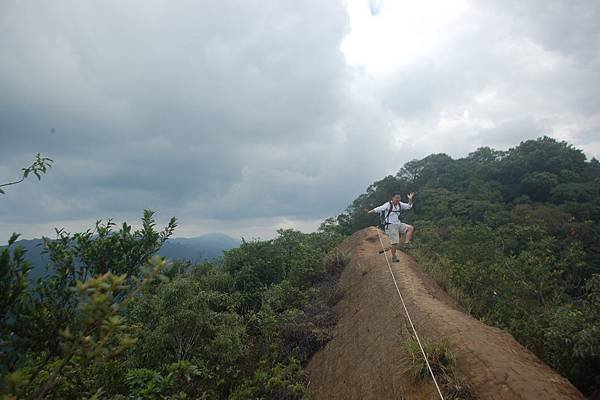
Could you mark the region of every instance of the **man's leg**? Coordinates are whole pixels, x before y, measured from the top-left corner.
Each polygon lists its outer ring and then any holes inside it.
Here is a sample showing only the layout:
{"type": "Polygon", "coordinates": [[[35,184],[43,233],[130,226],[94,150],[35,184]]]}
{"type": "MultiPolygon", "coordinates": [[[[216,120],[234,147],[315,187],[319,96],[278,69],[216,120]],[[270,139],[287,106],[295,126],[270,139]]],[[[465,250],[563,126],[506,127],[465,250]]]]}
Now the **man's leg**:
{"type": "Polygon", "coordinates": [[[391,248],[392,259],[394,259],[396,258],[396,254],[398,246],[398,244],[393,244],[392,243],[391,248]]]}
{"type": "Polygon", "coordinates": [[[407,229],[405,239],[405,243],[410,243],[413,237],[414,231],[415,230],[414,226],[410,225],[409,225],[407,229]]]}
{"type": "Polygon", "coordinates": [[[410,243],[412,239],[414,232],[414,226],[402,223],[400,226],[400,232],[405,235],[405,240],[403,245],[403,249],[412,249],[412,244],[410,243]]]}
{"type": "Polygon", "coordinates": [[[386,226],[386,232],[388,236],[391,246],[392,262],[397,262],[399,261],[396,256],[396,254],[400,241],[400,233],[398,224],[390,224],[386,226]]]}

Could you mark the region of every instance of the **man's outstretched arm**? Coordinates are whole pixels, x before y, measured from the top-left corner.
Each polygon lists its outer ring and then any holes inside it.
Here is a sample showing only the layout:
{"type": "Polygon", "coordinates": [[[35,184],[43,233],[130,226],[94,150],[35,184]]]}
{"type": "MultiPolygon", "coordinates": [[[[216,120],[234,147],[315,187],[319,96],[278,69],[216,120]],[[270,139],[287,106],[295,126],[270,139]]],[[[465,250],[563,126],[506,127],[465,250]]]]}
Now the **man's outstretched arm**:
{"type": "Polygon", "coordinates": [[[374,208],[370,210],[368,209],[364,209],[364,211],[370,214],[371,213],[379,213],[388,209],[389,205],[389,203],[387,202],[382,205],[374,208]]]}

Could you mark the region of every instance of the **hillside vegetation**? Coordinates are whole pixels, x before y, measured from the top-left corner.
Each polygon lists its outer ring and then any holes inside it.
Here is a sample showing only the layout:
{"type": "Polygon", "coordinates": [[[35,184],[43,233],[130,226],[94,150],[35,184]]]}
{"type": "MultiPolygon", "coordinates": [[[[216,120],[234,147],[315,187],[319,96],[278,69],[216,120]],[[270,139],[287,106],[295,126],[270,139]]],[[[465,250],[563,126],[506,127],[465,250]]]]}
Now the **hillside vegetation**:
{"type": "Polygon", "coordinates": [[[98,223],[94,229],[72,235],[60,230],[56,239],[45,242],[52,274],[29,284],[28,274],[32,266],[25,260],[23,248],[15,247],[16,235],[0,254],[0,398],[102,399],[300,399],[306,396],[306,375],[303,369],[310,356],[329,340],[336,317],[331,307],[338,300],[332,283],[343,264],[343,257],[329,252],[339,241],[339,235],[322,232],[308,234],[282,229],[274,240],[244,242],[237,248],[227,251],[223,259],[213,263],[168,262],[158,257],[151,258],[172,234],[176,226],[174,218],[161,232],[156,229],[152,212],[145,211],[142,230],[134,231],[127,223],[118,229],[111,223],[98,223]]]}
{"type": "Polygon", "coordinates": [[[417,228],[415,256],[449,293],[455,296],[469,312],[488,323],[508,330],[521,342],[590,395],[600,386],[600,163],[567,144],[541,137],[504,152],[484,147],[457,161],[441,153],[407,163],[397,174],[373,183],[342,215],[326,220],[315,234],[282,229],[275,240],[241,242],[240,247],[225,252],[223,260],[196,264],[153,257],[177,228],[175,218],[162,230],[157,230],[152,212],[145,211],[141,229],[100,222],[89,231],[72,234],[59,230],[56,239],[44,242],[52,274],[30,282],[31,266],[22,247],[16,246],[17,234],[0,253],[0,399],[31,398],[74,399],[307,399],[306,365],[311,356],[329,340],[337,317],[332,307],[341,299],[334,282],[347,259],[335,249],[343,237],[377,221],[360,210],[386,202],[393,191],[417,191],[414,210],[404,217],[417,228]]]}
{"type": "Polygon", "coordinates": [[[470,313],[487,322],[507,330],[519,341],[589,394],[598,389],[600,380],[600,163],[594,159],[588,162],[583,152],[565,143],[545,137],[525,142],[505,152],[483,147],[463,158],[454,159],[444,154],[434,154],[405,164],[395,176],[388,176],[374,183],[352,203],[347,212],[326,221],[321,229],[348,234],[378,221],[360,210],[387,202],[394,191],[417,192],[414,210],[403,215],[404,220],[415,225],[417,248],[414,254],[420,262],[470,313]]]}

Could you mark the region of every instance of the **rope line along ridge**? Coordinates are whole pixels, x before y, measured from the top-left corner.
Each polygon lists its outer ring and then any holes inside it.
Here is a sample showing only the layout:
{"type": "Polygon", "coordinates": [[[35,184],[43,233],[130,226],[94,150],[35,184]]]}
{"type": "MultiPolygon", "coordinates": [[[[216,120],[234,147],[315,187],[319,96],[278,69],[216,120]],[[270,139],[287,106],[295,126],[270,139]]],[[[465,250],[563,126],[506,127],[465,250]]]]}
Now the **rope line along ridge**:
{"type": "Polygon", "coordinates": [[[422,345],[419,337],[415,327],[413,323],[398,285],[392,270],[381,236],[379,227],[377,228],[377,232],[379,239],[388,268],[399,296],[406,315],[409,322],[422,354],[428,369],[436,388],[438,393],[441,400],[445,400],[436,379],[427,357],[426,353],[422,345]]]}

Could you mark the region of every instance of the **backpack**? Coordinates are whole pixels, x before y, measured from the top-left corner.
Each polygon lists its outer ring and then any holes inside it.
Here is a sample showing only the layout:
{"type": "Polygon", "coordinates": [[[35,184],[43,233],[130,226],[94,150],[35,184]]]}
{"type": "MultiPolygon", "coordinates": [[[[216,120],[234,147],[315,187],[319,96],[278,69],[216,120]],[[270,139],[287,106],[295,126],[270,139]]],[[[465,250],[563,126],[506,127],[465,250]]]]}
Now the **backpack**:
{"type": "Polygon", "coordinates": [[[386,211],[384,211],[380,212],[380,222],[379,226],[380,228],[385,230],[385,227],[390,224],[388,221],[390,215],[393,209],[393,205],[391,201],[389,201],[389,206],[390,206],[386,213],[386,211]]]}

